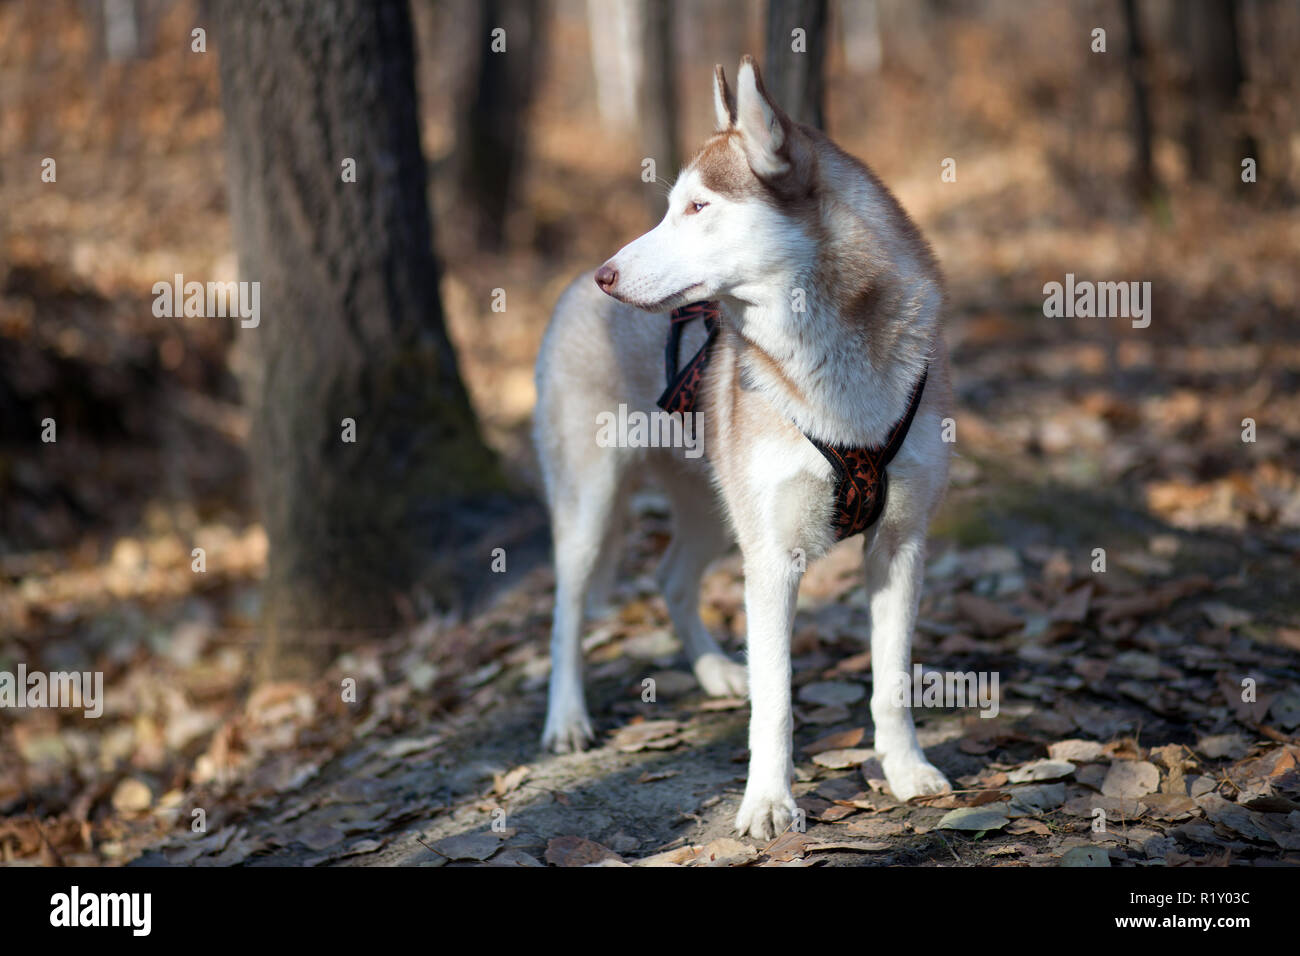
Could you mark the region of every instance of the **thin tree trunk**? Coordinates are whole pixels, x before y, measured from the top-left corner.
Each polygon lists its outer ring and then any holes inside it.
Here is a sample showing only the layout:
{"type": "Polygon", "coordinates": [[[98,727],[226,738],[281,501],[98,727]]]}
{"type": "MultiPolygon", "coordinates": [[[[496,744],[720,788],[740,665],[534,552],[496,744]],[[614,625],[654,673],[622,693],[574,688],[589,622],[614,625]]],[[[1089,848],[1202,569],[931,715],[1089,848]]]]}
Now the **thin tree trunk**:
{"type": "Polygon", "coordinates": [[[105,52],[110,60],[134,60],[140,53],[140,38],[141,28],[139,11],[136,0],[104,0],[103,8],[105,52]]]}
{"type": "Polygon", "coordinates": [[[841,0],[837,8],[844,55],[850,69],[873,74],[879,71],[883,58],[883,50],[880,32],[878,0],[841,0]]]}
{"type": "Polygon", "coordinates": [[[1190,77],[1190,102],[1183,136],[1190,174],[1194,179],[1238,183],[1241,157],[1256,154],[1255,145],[1243,128],[1240,115],[1240,91],[1246,77],[1239,48],[1235,0],[1203,0],[1180,7],[1178,22],[1182,24],[1190,77]]]}
{"type": "Polygon", "coordinates": [[[260,282],[260,325],[236,331],[242,383],[253,424],[250,442],[257,496],[270,547],[263,611],[266,632],[259,670],[262,676],[316,676],[344,642],[383,634],[397,622],[396,602],[431,558],[434,546],[452,547],[460,511],[498,483],[496,461],[481,440],[444,326],[418,130],[410,18],[405,0],[228,0],[215,8],[233,224],[242,280],[260,282]],[[355,182],[342,181],[346,160],[355,161],[355,182]],[[354,422],[354,441],[346,441],[345,419],[354,422]]]}
{"type": "Polygon", "coordinates": [[[1133,171],[1134,189],[1143,201],[1151,200],[1155,192],[1156,184],[1152,161],[1152,129],[1149,96],[1146,74],[1147,66],[1144,38],[1136,0],[1122,0],[1128,35],[1126,66],[1132,101],[1133,140],[1135,152],[1133,171]]]}
{"type": "Polygon", "coordinates": [[[508,218],[518,198],[517,180],[526,149],[527,113],[536,87],[542,59],[544,6],[541,0],[484,0],[478,37],[479,55],[473,99],[462,115],[457,146],[461,204],[467,219],[473,222],[475,239],[480,248],[498,252],[505,244],[508,218]]]}
{"type": "MultiPolygon", "coordinates": [[[[678,104],[676,77],[676,54],[673,40],[674,0],[644,0],[645,23],[643,33],[644,53],[642,73],[642,109],[643,139],[646,155],[654,159],[659,180],[670,182],[676,177],[681,162],[677,144],[676,123],[678,104]]],[[[665,190],[657,182],[648,188],[648,206],[653,222],[662,218],[666,208],[665,190]]]]}
{"type": "Polygon", "coordinates": [[[786,112],[797,121],[825,130],[825,67],[827,32],[827,0],[769,0],[767,8],[767,41],[766,62],[762,63],[765,83],[769,92],[786,112]],[[800,39],[794,35],[795,29],[804,31],[800,39]],[[794,49],[797,43],[803,51],[794,49]]]}
{"type": "Polygon", "coordinates": [[[588,0],[587,9],[590,54],[597,105],[602,124],[611,130],[624,131],[635,128],[638,91],[641,86],[643,46],[640,34],[643,27],[640,2],[611,2],[607,0],[588,0]]]}

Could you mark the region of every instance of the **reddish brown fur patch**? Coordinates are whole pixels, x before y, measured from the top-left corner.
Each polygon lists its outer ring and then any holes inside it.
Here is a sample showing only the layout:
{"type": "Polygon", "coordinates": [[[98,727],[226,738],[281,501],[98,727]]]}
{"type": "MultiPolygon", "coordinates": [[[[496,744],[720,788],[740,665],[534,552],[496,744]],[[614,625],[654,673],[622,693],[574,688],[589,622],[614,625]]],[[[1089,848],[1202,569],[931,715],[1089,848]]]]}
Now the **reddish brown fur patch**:
{"type": "Polygon", "coordinates": [[[889,210],[890,220],[897,228],[902,238],[918,262],[929,272],[937,276],[940,272],[937,260],[929,243],[889,188],[864,161],[846,151],[820,131],[807,130],[813,137],[817,147],[834,153],[836,157],[855,169],[871,183],[880,201],[889,210]]]}
{"type": "Polygon", "coordinates": [[[750,169],[739,141],[740,133],[732,129],[712,136],[704,145],[693,161],[693,165],[698,172],[705,187],[728,198],[739,199],[759,195],[762,190],[761,184],[750,169]]]}

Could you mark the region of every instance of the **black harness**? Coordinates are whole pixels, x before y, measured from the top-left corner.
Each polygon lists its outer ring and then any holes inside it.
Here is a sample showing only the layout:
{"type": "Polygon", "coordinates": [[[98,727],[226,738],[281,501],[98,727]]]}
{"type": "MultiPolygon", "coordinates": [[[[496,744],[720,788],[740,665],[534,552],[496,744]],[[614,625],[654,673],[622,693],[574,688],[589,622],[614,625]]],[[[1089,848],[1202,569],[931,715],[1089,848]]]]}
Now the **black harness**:
{"type": "MultiPolygon", "coordinates": [[[[832,525],[838,541],[866,530],[878,519],[884,508],[888,483],[887,467],[904,443],[922,396],[928,374],[928,366],[913,388],[905,414],[892,428],[883,444],[862,448],[846,447],[824,443],[805,435],[831,465],[837,475],[832,525]]],[[[672,311],[665,349],[665,371],[667,387],[656,403],[666,411],[687,414],[695,409],[704,375],[719,329],[719,310],[716,302],[695,302],[672,311]],[[678,370],[681,336],[685,325],[698,318],[703,319],[707,335],[706,341],[685,366],[678,370]]]]}

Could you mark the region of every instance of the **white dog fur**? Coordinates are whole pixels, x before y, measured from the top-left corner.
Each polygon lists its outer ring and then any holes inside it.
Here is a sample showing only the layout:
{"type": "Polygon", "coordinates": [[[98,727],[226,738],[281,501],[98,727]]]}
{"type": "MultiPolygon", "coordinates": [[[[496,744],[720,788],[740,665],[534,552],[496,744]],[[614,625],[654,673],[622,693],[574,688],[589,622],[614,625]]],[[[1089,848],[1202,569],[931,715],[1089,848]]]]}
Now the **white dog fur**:
{"type": "MultiPolygon", "coordinates": [[[[940,434],[952,397],[940,327],[945,291],[931,250],[891,194],[863,164],[844,153],[820,132],[793,122],[766,96],[758,69],[747,56],[740,66],[734,99],[720,67],[714,73],[717,132],[676,180],[663,221],[614,255],[597,273],[579,277],[560,297],[538,359],[535,436],[552,519],[557,585],[551,649],[552,669],[543,745],[560,752],[583,748],[593,738],[582,683],[581,631],[585,606],[604,592],[615,565],[626,490],[633,475],[649,474],[664,487],[673,511],[673,536],[657,576],[670,614],[703,690],[712,695],[750,694],[749,779],[736,819],[737,830],[764,840],[786,830],[796,812],[792,791],[791,633],[803,553],[810,561],[832,545],[833,471],[806,436],[850,447],[878,444],[904,413],[911,390],[928,364],[929,376],[912,428],[890,467],[886,510],[864,536],[866,586],[870,597],[874,740],[890,787],[901,800],[950,788],[917,743],[911,713],[891,692],[910,667],[911,638],[923,575],[926,529],[946,487],[949,447],[940,434]],[[719,302],[722,325],[701,390],[706,456],[689,459],[680,448],[610,448],[596,445],[596,418],[621,404],[650,413],[665,385],[662,357],[667,311],[699,299],[719,302]],[[730,660],[701,622],[698,605],[701,574],[735,539],[744,557],[747,667],[730,660]]],[[[705,334],[696,321],[683,338],[682,358],[694,354],[705,334]]]]}

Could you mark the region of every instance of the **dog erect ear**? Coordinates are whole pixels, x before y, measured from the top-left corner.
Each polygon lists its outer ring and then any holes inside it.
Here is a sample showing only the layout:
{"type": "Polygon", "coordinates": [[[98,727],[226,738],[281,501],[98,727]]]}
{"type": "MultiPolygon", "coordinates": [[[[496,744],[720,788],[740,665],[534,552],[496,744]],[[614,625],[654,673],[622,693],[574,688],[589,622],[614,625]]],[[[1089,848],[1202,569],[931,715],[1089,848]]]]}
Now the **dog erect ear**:
{"type": "Polygon", "coordinates": [[[776,178],[790,170],[789,141],[791,130],[790,122],[783,112],[771,102],[764,88],[758,68],[751,56],[744,56],[739,69],[735,125],[743,135],[744,148],[751,168],[756,175],[762,178],[776,178]]]}
{"type": "Polygon", "coordinates": [[[736,103],[735,98],[727,82],[723,68],[720,64],[715,66],[713,87],[716,124],[718,132],[724,132],[734,125],[736,120],[736,103]]]}

